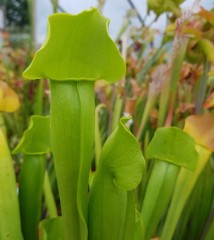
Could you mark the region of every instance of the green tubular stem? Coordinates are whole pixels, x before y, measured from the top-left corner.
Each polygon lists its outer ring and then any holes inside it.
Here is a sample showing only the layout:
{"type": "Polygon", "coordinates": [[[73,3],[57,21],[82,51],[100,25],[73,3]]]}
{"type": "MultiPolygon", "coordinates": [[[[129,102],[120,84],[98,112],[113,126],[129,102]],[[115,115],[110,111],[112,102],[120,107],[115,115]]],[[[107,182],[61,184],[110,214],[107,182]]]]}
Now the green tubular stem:
{"type": "Polygon", "coordinates": [[[180,217],[183,209],[184,209],[186,201],[187,201],[196,183],[199,176],[206,165],[210,157],[211,152],[205,148],[198,146],[197,147],[199,155],[198,162],[195,170],[193,171],[183,168],[181,168],[176,182],[175,189],[173,194],[172,199],[167,216],[166,220],[164,224],[163,230],[161,235],[161,239],[167,240],[171,240],[172,238],[180,217]]]}
{"type": "Polygon", "coordinates": [[[105,105],[103,104],[101,104],[97,106],[95,110],[95,157],[96,169],[97,169],[100,156],[100,155],[102,148],[102,141],[100,129],[99,124],[99,113],[101,109],[101,108],[105,108],[105,105]]]}
{"type": "Polygon", "coordinates": [[[39,115],[43,115],[43,93],[44,89],[43,84],[43,80],[40,79],[39,82],[37,92],[36,98],[36,102],[34,108],[35,108],[34,110],[34,114],[39,115]]]}
{"type": "Polygon", "coordinates": [[[121,116],[121,112],[123,103],[123,98],[122,100],[121,96],[116,96],[116,100],[115,102],[113,115],[112,120],[111,132],[117,127],[121,116]]]}
{"type": "MultiPolygon", "coordinates": [[[[148,61],[146,61],[144,66],[140,72],[138,73],[137,77],[137,81],[138,83],[142,83],[143,82],[145,77],[148,72],[149,68],[150,69],[157,59],[159,59],[161,56],[165,51],[165,48],[162,44],[151,57],[148,61]]],[[[141,60],[143,60],[142,58],[141,60]]]]}
{"type": "Polygon", "coordinates": [[[100,161],[91,187],[89,205],[89,240],[121,240],[130,239],[130,236],[134,237],[134,226],[133,228],[135,218],[134,213],[135,206],[132,189],[135,189],[141,180],[145,164],[139,145],[134,137],[124,124],[131,118],[122,117],[118,128],[114,131],[104,144],[100,157],[100,161]],[[132,163],[130,165],[130,159],[132,159],[132,163]]]}
{"type": "Polygon", "coordinates": [[[145,196],[142,207],[141,214],[144,223],[145,229],[145,240],[149,240],[151,238],[166,210],[171,198],[178,173],[180,168],[176,165],[160,160],[156,160],[148,183],[145,196]]]}
{"type": "Polygon", "coordinates": [[[44,155],[25,155],[23,164],[21,169],[19,181],[19,199],[20,209],[21,221],[22,231],[24,239],[38,240],[38,228],[39,222],[41,218],[42,198],[44,180],[45,166],[45,160],[44,155]]]}
{"type": "Polygon", "coordinates": [[[207,84],[208,74],[208,72],[210,68],[210,62],[206,59],[204,63],[202,76],[201,78],[199,90],[197,97],[196,110],[196,114],[200,114],[202,110],[202,107],[205,96],[207,84]]]}
{"type": "Polygon", "coordinates": [[[4,135],[0,128],[0,173],[1,171],[0,178],[0,204],[1,208],[0,215],[0,240],[23,240],[21,231],[20,216],[19,210],[18,199],[16,191],[16,183],[13,165],[10,153],[4,135]]]}
{"type": "Polygon", "coordinates": [[[141,214],[140,212],[142,208],[143,202],[145,197],[146,189],[149,180],[153,169],[154,164],[154,160],[148,160],[147,158],[146,163],[146,168],[143,179],[142,180],[139,186],[138,187],[137,192],[138,200],[137,204],[138,203],[137,209],[139,212],[139,214],[141,214]]]}
{"type": "MultiPolygon", "coordinates": [[[[186,235],[186,232],[190,233],[191,236],[191,231],[189,229],[188,225],[191,213],[191,209],[192,210],[189,206],[191,206],[192,201],[191,201],[187,203],[189,204],[188,206],[186,205],[183,211],[182,215],[178,224],[173,238],[176,240],[179,240],[188,239],[190,238],[186,238],[185,233],[186,235]]],[[[197,200],[196,198],[195,200],[197,200]]],[[[162,225],[163,227],[163,224],[162,225]]]]}
{"type": "Polygon", "coordinates": [[[29,45],[30,43],[30,48],[32,51],[35,47],[35,1],[33,0],[27,0],[28,4],[28,7],[29,11],[28,11],[30,23],[30,40],[29,45]]]}
{"type": "Polygon", "coordinates": [[[174,107],[175,100],[178,84],[180,77],[180,73],[182,68],[183,62],[185,55],[188,41],[186,40],[185,39],[182,45],[180,50],[174,58],[173,61],[171,69],[170,80],[170,88],[173,101],[173,105],[174,107]]]}
{"type": "Polygon", "coordinates": [[[166,116],[166,112],[168,108],[169,104],[168,105],[169,97],[169,91],[170,87],[169,82],[167,82],[164,87],[162,91],[161,92],[159,100],[159,105],[158,118],[157,123],[159,128],[160,127],[164,126],[164,124],[166,116]]]}
{"type": "Polygon", "coordinates": [[[127,19],[125,19],[121,27],[115,40],[115,42],[118,42],[121,38],[122,36],[126,31],[129,25],[129,20],[127,19]]]}
{"type": "Polygon", "coordinates": [[[57,215],[57,210],[54,197],[51,187],[50,181],[47,170],[45,171],[44,186],[44,191],[45,203],[47,208],[48,214],[49,217],[52,218],[57,217],[58,213],[57,215]]]}
{"type": "Polygon", "coordinates": [[[94,214],[89,213],[89,240],[123,240],[126,236],[124,235],[128,234],[124,229],[126,224],[129,224],[125,221],[131,221],[131,219],[126,219],[127,213],[130,217],[130,203],[128,203],[128,200],[131,200],[126,191],[123,190],[116,187],[115,186],[112,180],[105,172],[106,171],[101,170],[101,171],[96,173],[100,176],[94,179],[93,185],[91,189],[90,195],[91,195],[89,206],[89,212],[93,211],[94,214]],[[112,215],[115,217],[110,218],[112,209],[113,209],[112,215]],[[101,175],[102,181],[97,180],[101,175]],[[94,190],[99,188],[99,190],[94,190]],[[118,224],[118,219],[120,224],[118,224]],[[112,225],[113,221],[115,223],[112,225]]]}
{"type": "Polygon", "coordinates": [[[206,234],[203,239],[208,240],[213,240],[214,232],[214,208],[211,212],[212,216],[211,220],[210,218],[211,222],[207,231],[206,234]]]}
{"type": "Polygon", "coordinates": [[[176,56],[177,57],[174,57],[171,69],[170,77],[170,81],[166,86],[164,91],[164,95],[161,96],[160,103],[160,107],[159,111],[160,111],[158,118],[158,126],[163,125],[163,121],[165,117],[165,115],[169,106],[168,102],[171,101],[171,106],[170,104],[171,109],[168,109],[168,114],[165,125],[169,126],[172,124],[173,118],[173,114],[176,101],[176,95],[178,83],[180,78],[180,74],[182,67],[188,41],[186,40],[185,40],[182,46],[178,46],[180,47],[179,51],[176,56]]]}
{"type": "Polygon", "coordinates": [[[134,239],[133,237],[130,239],[139,240],[144,240],[144,226],[140,213],[137,211],[136,210],[135,217],[135,230],[134,239]]]}
{"type": "MultiPolygon", "coordinates": [[[[191,235],[193,239],[197,239],[198,236],[201,236],[201,239],[205,239],[202,236],[203,229],[205,228],[206,222],[209,217],[209,214],[211,211],[213,203],[213,193],[214,185],[213,170],[210,166],[210,162],[209,161],[197,182],[197,184],[195,187],[194,192],[197,192],[193,195],[194,199],[194,203],[190,206],[192,206],[191,224],[190,229],[192,233],[191,235]]],[[[190,233],[187,238],[186,239],[190,238],[190,233]]]]}
{"type": "Polygon", "coordinates": [[[62,211],[62,219],[63,223],[65,240],[87,240],[87,216],[88,194],[88,179],[93,152],[94,132],[94,119],[95,113],[94,90],[94,83],[89,81],[58,81],[50,80],[51,92],[51,111],[50,115],[51,127],[51,141],[58,184],[62,211]]]}
{"type": "Polygon", "coordinates": [[[138,141],[140,140],[146,125],[149,118],[149,115],[154,105],[156,97],[154,96],[150,96],[147,101],[146,104],[140,124],[136,137],[138,140],[138,141]]]}
{"type": "MultiPolygon", "coordinates": [[[[174,235],[175,240],[192,239],[197,239],[197,237],[195,238],[193,237],[195,233],[195,232],[192,231],[192,225],[195,220],[198,221],[200,220],[198,219],[194,219],[195,211],[197,212],[198,209],[196,208],[200,208],[199,200],[199,196],[198,194],[200,190],[200,187],[201,183],[200,178],[199,178],[188,201],[185,205],[184,210],[183,208],[182,214],[176,228],[174,235]]],[[[201,235],[196,235],[199,236],[201,235]]]]}
{"type": "Polygon", "coordinates": [[[135,201],[134,193],[133,191],[129,191],[128,193],[127,191],[127,203],[126,216],[125,220],[123,236],[123,240],[128,240],[133,239],[133,237],[135,234],[135,201]]]}
{"type": "Polygon", "coordinates": [[[51,0],[53,11],[53,13],[57,13],[57,12],[58,8],[57,10],[58,6],[58,0],[51,0]]]}
{"type": "Polygon", "coordinates": [[[144,151],[142,152],[146,152],[146,150],[149,144],[151,136],[150,137],[150,133],[148,129],[145,133],[144,142],[144,151]]]}

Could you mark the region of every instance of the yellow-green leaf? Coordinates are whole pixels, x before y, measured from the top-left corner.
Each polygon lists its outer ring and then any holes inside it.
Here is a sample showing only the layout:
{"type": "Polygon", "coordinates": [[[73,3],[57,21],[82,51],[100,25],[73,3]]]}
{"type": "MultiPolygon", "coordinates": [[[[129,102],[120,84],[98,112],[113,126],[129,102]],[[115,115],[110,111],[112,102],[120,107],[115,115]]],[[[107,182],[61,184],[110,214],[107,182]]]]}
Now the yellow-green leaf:
{"type": "Polygon", "coordinates": [[[184,131],[186,132],[194,138],[197,144],[201,145],[206,148],[210,150],[210,151],[214,151],[214,114],[212,113],[208,114],[194,115],[187,117],[185,121],[184,131]]]}
{"type": "Polygon", "coordinates": [[[50,136],[50,118],[47,116],[48,117],[38,116],[35,115],[31,117],[29,126],[27,130],[24,133],[21,139],[16,147],[13,151],[14,155],[15,154],[19,152],[30,155],[44,154],[51,151],[50,136]]]}
{"type": "Polygon", "coordinates": [[[197,163],[198,154],[195,148],[195,142],[191,136],[179,129],[174,127],[163,127],[158,129],[157,129],[153,138],[146,151],[146,157],[149,159],[154,158],[162,160],[190,169],[194,169],[197,163]]]}
{"type": "Polygon", "coordinates": [[[210,41],[206,39],[202,38],[204,39],[200,39],[198,43],[201,50],[208,60],[212,61],[213,63],[214,61],[214,44],[210,41]]]}
{"type": "Polygon", "coordinates": [[[125,64],[114,43],[109,36],[107,29],[109,21],[99,13],[97,9],[92,8],[91,10],[85,11],[77,15],[73,15],[65,13],[54,14],[49,17],[47,39],[35,56],[30,66],[24,71],[23,76],[28,79],[39,79],[48,78],[54,80],[88,80],[93,81],[101,79],[111,82],[117,81],[123,77],[125,73],[125,64]]]}
{"type": "Polygon", "coordinates": [[[130,190],[134,189],[140,183],[145,165],[144,159],[137,141],[135,138],[126,127],[125,124],[129,118],[122,118],[119,123],[119,127],[114,131],[106,142],[102,150],[99,163],[99,166],[94,178],[92,185],[89,202],[89,238],[95,240],[124,240],[129,238],[132,232],[134,233],[134,221],[135,212],[134,201],[132,193],[130,190]]]}

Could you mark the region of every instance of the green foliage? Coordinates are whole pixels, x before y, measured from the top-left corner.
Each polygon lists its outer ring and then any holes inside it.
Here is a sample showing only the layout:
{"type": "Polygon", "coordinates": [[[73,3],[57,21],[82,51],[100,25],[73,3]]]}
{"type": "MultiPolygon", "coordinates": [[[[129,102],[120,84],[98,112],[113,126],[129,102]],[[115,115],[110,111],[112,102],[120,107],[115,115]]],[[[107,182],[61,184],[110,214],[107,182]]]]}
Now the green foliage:
{"type": "Polygon", "coordinates": [[[13,154],[21,153],[29,155],[41,155],[50,152],[51,148],[50,143],[50,119],[49,117],[35,116],[35,115],[31,117],[28,129],[24,132],[23,136],[19,142],[19,143],[13,151],[13,154]]]}
{"type": "Polygon", "coordinates": [[[176,181],[175,188],[170,205],[164,227],[160,236],[164,239],[168,240],[172,239],[176,226],[186,203],[187,202],[200,174],[205,167],[210,158],[210,156],[211,152],[207,149],[198,145],[197,146],[197,150],[199,154],[197,167],[196,167],[195,171],[192,171],[187,169],[181,168],[176,181]],[[168,226],[170,223],[170,229],[168,226]]]}
{"type": "Polygon", "coordinates": [[[21,223],[22,232],[24,239],[38,240],[38,225],[41,219],[42,199],[43,188],[45,169],[45,161],[44,156],[34,155],[25,155],[24,160],[19,177],[19,199],[21,223]]]}
{"type": "Polygon", "coordinates": [[[153,138],[150,144],[147,149],[146,153],[146,157],[149,159],[154,158],[166,161],[189,169],[194,170],[197,164],[198,153],[197,152],[195,148],[195,141],[186,133],[179,129],[174,127],[170,127],[166,128],[162,127],[164,128],[159,128],[157,129],[153,138]]]}
{"type": "Polygon", "coordinates": [[[125,70],[125,64],[112,40],[108,37],[107,26],[108,21],[95,9],[91,9],[75,16],[67,14],[60,14],[49,16],[49,25],[47,38],[45,43],[36,54],[30,66],[22,75],[28,79],[43,78],[49,78],[51,87],[51,111],[50,115],[51,123],[51,139],[62,209],[63,215],[62,219],[65,237],[67,239],[87,239],[88,230],[87,229],[87,204],[88,179],[93,151],[94,131],[94,114],[95,108],[94,104],[93,81],[101,79],[114,82],[123,77],[125,70]],[[66,24],[70,24],[73,27],[68,28],[66,24]],[[66,44],[64,44],[67,37],[69,39],[66,44]],[[71,140],[72,145],[68,144],[71,140]]]}
{"type": "Polygon", "coordinates": [[[12,160],[8,146],[5,137],[0,128],[0,173],[1,171],[0,178],[0,196],[1,194],[0,203],[1,208],[0,215],[0,239],[4,240],[5,239],[11,239],[23,240],[22,236],[20,222],[20,218],[18,200],[16,192],[16,183],[12,160]]]}
{"type": "Polygon", "coordinates": [[[20,153],[24,154],[24,161],[22,165],[21,170],[19,177],[19,203],[20,207],[21,223],[22,231],[24,239],[30,239],[34,240],[38,239],[38,225],[40,221],[41,216],[42,200],[43,187],[44,183],[45,167],[45,161],[44,154],[50,152],[50,121],[49,117],[35,116],[31,116],[30,123],[28,129],[24,132],[23,136],[17,146],[12,153],[20,153]]]}
{"type": "Polygon", "coordinates": [[[100,239],[107,240],[124,240],[134,236],[135,232],[135,206],[133,193],[131,190],[135,189],[141,180],[145,165],[140,149],[136,140],[134,137],[125,126],[128,119],[123,118],[120,121],[119,127],[114,131],[108,139],[103,147],[100,158],[98,169],[94,178],[91,189],[89,203],[89,238],[96,240],[100,239]]]}
{"type": "Polygon", "coordinates": [[[42,240],[51,240],[55,239],[60,240],[64,240],[63,234],[62,217],[56,217],[58,218],[46,219],[42,221],[41,222],[39,227],[40,229],[40,234],[39,232],[40,238],[42,240]]]}
{"type": "Polygon", "coordinates": [[[77,81],[82,80],[88,80],[93,81],[103,79],[110,82],[115,82],[122,78],[125,73],[125,65],[113,41],[109,37],[107,30],[108,20],[102,16],[100,14],[96,9],[92,9],[74,16],[62,13],[62,14],[53,15],[49,17],[48,32],[46,40],[44,44],[36,54],[32,63],[29,67],[23,74],[24,77],[28,79],[39,79],[48,78],[54,80],[73,80],[77,81]],[[64,40],[69,37],[69,42],[64,40]],[[73,26],[70,28],[66,27],[69,25],[73,26]]]}
{"type": "MultiPolygon", "coordinates": [[[[23,83],[20,75],[30,55],[23,51],[9,49],[8,35],[3,35],[5,47],[1,50],[0,71],[2,79],[18,92],[21,103],[21,110],[13,114],[1,113],[1,129],[7,129],[9,145],[13,147],[21,139],[13,153],[18,153],[14,158],[17,180],[15,180],[10,153],[4,138],[0,134],[0,159],[2,170],[0,189],[1,197],[0,238],[6,240],[9,234],[13,239],[23,239],[60,240],[131,240],[149,240],[156,237],[166,240],[199,239],[213,239],[213,193],[214,181],[209,180],[213,177],[213,160],[209,161],[213,147],[214,126],[213,121],[213,82],[208,80],[213,78],[213,24],[214,14],[204,9],[195,15],[196,1],[193,5],[193,10],[189,10],[179,18],[181,1],[162,0],[158,1],[150,1],[148,5],[158,16],[166,11],[171,13],[167,15],[170,25],[166,28],[165,37],[159,47],[155,48],[157,32],[149,28],[146,20],[142,28],[129,30],[131,14],[128,13],[117,40],[123,35],[118,45],[126,61],[127,70],[125,78],[125,64],[116,46],[109,36],[107,28],[109,22],[95,8],[76,15],[63,14],[51,15],[49,21],[47,39],[35,56],[32,62],[23,75],[28,79],[40,78],[39,84],[34,81],[23,83]],[[30,120],[29,127],[20,138],[23,129],[30,120]],[[16,184],[20,187],[18,192],[19,208],[17,203],[16,184]],[[49,115],[51,117],[34,116],[30,118],[32,114],[49,115]],[[146,165],[141,150],[146,154],[146,165]],[[122,118],[122,114],[134,116],[122,118]],[[112,84],[103,81],[93,82],[102,79],[106,80],[112,84]],[[173,54],[169,53],[173,44],[173,54]],[[201,111],[202,115],[193,115],[201,111]]],[[[4,83],[0,87],[1,99],[5,97],[4,83]]]]}

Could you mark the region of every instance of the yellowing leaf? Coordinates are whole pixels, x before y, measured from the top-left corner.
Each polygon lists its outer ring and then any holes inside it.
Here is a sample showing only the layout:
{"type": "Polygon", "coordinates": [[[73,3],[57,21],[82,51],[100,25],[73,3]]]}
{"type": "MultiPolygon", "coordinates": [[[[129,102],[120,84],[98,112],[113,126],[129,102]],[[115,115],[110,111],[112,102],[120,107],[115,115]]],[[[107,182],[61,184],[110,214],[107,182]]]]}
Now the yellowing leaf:
{"type": "Polygon", "coordinates": [[[198,43],[202,52],[203,52],[207,59],[214,62],[214,46],[212,42],[206,39],[200,39],[198,43]]]}
{"type": "Polygon", "coordinates": [[[169,24],[165,29],[165,33],[171,32],[175,33],[174,32],[176,28],[175,24],[173,23],[169,24]]]}
{"type": "Polygon", "coordinates": [[[1,81],[0,82],[0,111],[9,112],[13,112],[19,109],[20,103],[17,95],[5,82],[1,81]]]}
{"type": "Polygon", "coordinates": [[[210,71],[208,72],[208,76],[209,76],[213,77],[214,75],[214,71],[210,71]]]}
{"type": "Polygon", "coordinates": [[[187,36],[191,38],[198,39],[198,40],[201,39],[202,35],[202,32],[196,29],[195,29],[188,27],[183,27],[182,30],[182,34],[185,36],[187,36]]]}
{"type": "Polygon", "coordinates": [[[209,114],[197,115],[189,116],[185,121],[184,131],[186,132],[193,137],[198,144],[203,146],[212,151],[214,151],[214,114],[212,113],[213,114],[209,114]]]}

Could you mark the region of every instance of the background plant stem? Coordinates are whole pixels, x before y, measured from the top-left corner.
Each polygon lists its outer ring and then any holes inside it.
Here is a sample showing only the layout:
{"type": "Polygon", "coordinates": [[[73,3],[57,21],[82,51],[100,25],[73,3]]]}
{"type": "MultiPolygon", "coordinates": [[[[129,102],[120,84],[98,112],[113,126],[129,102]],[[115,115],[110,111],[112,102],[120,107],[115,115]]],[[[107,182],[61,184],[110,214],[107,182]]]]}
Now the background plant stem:
{"type": "Polygon", "coordinates": [[[205,96],[206,91],[207,81],[208,75],[207,75],[210,68],[210,62],[206,59],[204,62],[202,75],[200,83],[199,91],[197,100],[196,105],[196,114],[200,114],[202,111],[202,107],[205,96]]]}
{"type": "Polygon", "coordinates": [[[45,203],[47,207],[48,215],[51,218],[55,217],[59,214],[57,214],[57,210],[54,197],[51,187],[51,186],[49,178],[47,170],[46,172],[45,170],[44,187],[44,191],[45,203]]]}

